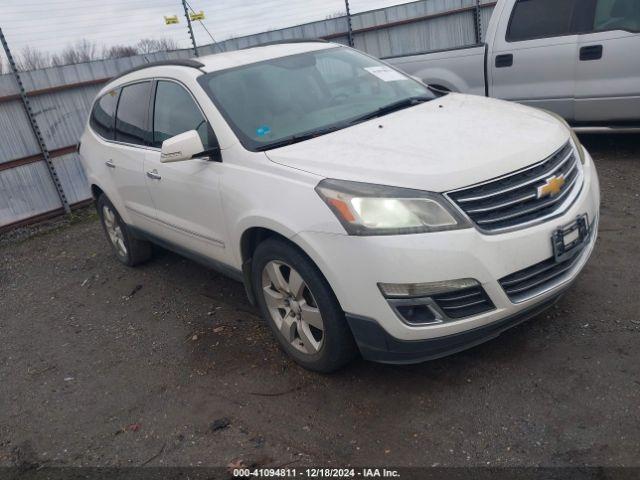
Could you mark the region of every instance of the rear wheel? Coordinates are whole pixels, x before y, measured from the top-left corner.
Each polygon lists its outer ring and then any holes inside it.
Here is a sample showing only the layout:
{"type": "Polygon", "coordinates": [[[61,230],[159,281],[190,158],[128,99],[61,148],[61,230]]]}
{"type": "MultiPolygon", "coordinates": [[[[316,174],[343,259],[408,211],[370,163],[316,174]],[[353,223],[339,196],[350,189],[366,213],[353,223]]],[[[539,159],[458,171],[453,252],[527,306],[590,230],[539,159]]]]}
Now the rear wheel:
{"type": "Polygon", "coordinates": [[[298,363],[308,369],[321,372],[330,372],[339,369],[353,359],[357,351],[355,344],[343,313],[333,292],[327,282],[314,264],[299,250],[285,241],[278,239],[269,239],[259,245],[254,255],[252,265],[252,281],[260,309],[281,346],[298,363]]]}
{"type": "Polygon", "coordinates": [[[97,208],[104,230],[114,252],[119,261],[128,266],[134,266],[147,261],[151,256],[152,252],[151,243],[135,238],[121,218],[114,206],[104,194],[101,194],[97,202],[97,208]]]}

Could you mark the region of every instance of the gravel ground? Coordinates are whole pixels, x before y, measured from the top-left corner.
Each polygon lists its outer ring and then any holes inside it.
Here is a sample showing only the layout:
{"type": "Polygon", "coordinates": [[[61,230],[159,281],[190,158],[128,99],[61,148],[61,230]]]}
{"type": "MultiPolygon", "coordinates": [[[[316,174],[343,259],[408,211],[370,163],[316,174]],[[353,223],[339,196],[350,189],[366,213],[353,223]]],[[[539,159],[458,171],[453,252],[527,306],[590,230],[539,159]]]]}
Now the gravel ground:
{"type": "Polygon", "coordinates": [[[0,465],[41,466],[227,465],[234,460],[261,466],[345,465],[444,466],[599,465],[640,466],[640,296],[640,235],[639,231],[640,139],[632,136],[597,136],[583,138],[596,159],[603,190],[601,230],[596,252],[575,286],[554,309],[484,345],[445,359],[408,367],[378,365],[359,360],[337,374],[322,377],[297,367],[278,349],[267,328],[245,298],[242,286],[177,255],[160,250],[151,262],[135,270],[121,266],[111,254],[95,216],[84,213],[80,222],[64,222],[43,235],[38,227],[2,236],[0,251],[0,465]]]}

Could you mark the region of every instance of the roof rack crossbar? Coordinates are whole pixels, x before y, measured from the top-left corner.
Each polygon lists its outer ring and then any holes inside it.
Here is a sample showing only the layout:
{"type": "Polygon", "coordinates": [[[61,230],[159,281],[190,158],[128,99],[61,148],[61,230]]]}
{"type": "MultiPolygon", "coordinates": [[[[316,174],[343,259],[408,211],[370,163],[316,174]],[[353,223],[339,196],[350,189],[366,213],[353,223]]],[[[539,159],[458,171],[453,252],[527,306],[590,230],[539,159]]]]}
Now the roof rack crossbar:
{"type": "Polygon", "coordinates": [[[148,68],[159,66],[181,66],[199,69],[205,66],[204,64],[196,60],[190,59],[174,59],[172,60],[165,60],[145,63],[124,71],[109,80],[112,81],[134,72],[148,68]]]}
{"type": "Polygon", "coordinates": [[[260,47],[275,45],[289,44],[302,43],[330,43],[326,40],[317,38],[316,39],[310,38],[303,38],[299,39],[292,39],[271,41],[254,45],[247,46],[240,49],[243,50],[260,47]]]}

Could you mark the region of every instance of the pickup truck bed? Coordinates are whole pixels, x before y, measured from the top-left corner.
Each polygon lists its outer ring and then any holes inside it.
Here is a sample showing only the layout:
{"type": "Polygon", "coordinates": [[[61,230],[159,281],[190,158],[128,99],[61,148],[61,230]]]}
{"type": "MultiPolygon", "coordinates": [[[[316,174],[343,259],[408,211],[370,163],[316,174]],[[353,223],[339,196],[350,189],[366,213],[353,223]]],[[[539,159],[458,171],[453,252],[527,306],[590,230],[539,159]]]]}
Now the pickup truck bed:
{"type": "Polygon", "coordinates": [[[486,73],[485,64],[486,46],[481,44],[472,46],[443,50],[409,56],[385,58],[387,62],[424,82],[440,89],[479,95],[487,95],[486,73]]]}

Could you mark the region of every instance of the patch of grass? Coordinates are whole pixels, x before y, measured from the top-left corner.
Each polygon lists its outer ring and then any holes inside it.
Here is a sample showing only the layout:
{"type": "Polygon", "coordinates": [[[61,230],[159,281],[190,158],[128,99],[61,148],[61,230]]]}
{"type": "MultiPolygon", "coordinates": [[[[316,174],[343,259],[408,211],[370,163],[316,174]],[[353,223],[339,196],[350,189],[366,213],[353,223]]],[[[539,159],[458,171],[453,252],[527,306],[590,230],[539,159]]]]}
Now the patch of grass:
{"type": "Polygon", "coordinates": [[[30,239],[36,238],[53,233],[58,232],[63,229],[70,226],[97,221],[99,217],[93,205],[89,205],[72,211],[70,215],[63,215],[37,223],[21,227],[5,232],[0,235],[0,247],[21,243],[30,239]]]}

